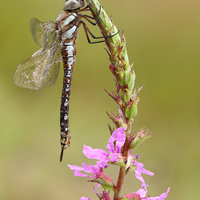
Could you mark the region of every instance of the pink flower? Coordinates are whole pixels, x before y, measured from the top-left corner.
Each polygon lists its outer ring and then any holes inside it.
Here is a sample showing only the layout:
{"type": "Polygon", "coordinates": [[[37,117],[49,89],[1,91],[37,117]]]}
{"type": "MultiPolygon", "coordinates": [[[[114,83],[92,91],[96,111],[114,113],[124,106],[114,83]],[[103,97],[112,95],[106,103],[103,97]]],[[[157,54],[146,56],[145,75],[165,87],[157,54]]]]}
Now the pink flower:
{"type": "Polygon", "coordinates": [[[91,159],[94,159],[99,160],[96,164],[100,167],[108,167],[107,163],[110,162],[116,162],[120,160],[121,154],[121,149],[123,146],[125,142],[126,137],[125,133],[125,129],[126,128],[122,127],[120,128],[119,128],[114,131],[109,139],[109,142],[107,146],[107,152],[101,149],[93,149],[92,147],[84,145],[83,152],[85,156],[91,159]]]}
{"type": "Polygon", "coordinates": [[[107,162],[109,161],[108,156],[109,158],[109,154],[103,150],[101,149],[93,149],[92,147],[84,145],[83,151],[84,155],[90,159],[95,159],[100,161],[97,161],[97,165],[100,167],[106,167],[104,168],[108,167],[107,162]]]}
{"type": "MultiPolygon", "coordinates": [[[[128,194],[124,196],[126,199],[127,200],[141,200],[140,195],[135,193],[132,193],[128,194]]],[[[124,198],[123,197],[123,199],[124,199],[124,198]]]]}
{"type": "Polygon", "coordinates": [[[116,153],[120,154],[121,153],[121,149],[123,146],[125,142],[126,138],[125,129],[124,127],[121,127],[119,128],[114,131],[109,139],[109,144],[106,146],[107,148],[108,153],[116,153]]]}
{"type": "Polygon", "coordinates": [[[79,167],[75,165],[68,165],[68,167],[72,170],[74,170],[74,176],[84,177],[93,178],[97,178],[101,171],[101,168],[97,165],[87,165],[84,163],[82,163],[82,167],[79,167]],[[86,174],[81,173],[80,171],[84,171],[83,172],[92,174],[93,176],[86,174]]]}
{"type": "Polygon", "coordinates": [[[147,191],[145,189],[141,189],[136,192],[136,194],[137,194],[141,195],[139,196],[143,198],[140,199],[149,200],[163,200],[167,197],[170,190],[170,187],[169,187],[166,192],[167,193],[163,193],[159,196],[153,197],[146,197],[146,195],[147,191]]]}
{"type": "Polygon", "coordinates": [[[109,196],[110,195],[110,191],[106,192],[106,191],[105,189],[102,193],[98,193],[97,190],[97,189],[100,185],[99,183],[96,188],[94,190],[98,198],[102,200],[111,200],[109,196]]]}
{"type": "Polygon", "coordinates": [[[90,200],[90,198],[83,197],[82,196],[80,200],[90,200]]]}
{"type": "Polygon", "coordinates": [[[115,185],[114,186],[114,181],[107,175],[103,172],[102,168],[97,165],[90,165],[88,166],[84,163],[82,163],[82,167],[79,167],[75,165],[68,165],[70,169],[74,170],[74,176],[84,177],[93,178],[92,182],[96,182],[101,184],[101,186],[108,189],[112,189],[115,185]],[[79,172],[81,171],[85,172],[85,173],[79,172]],[[88,175],[88,172],[89,174],[93,174],[92,175],[88,175]],[[87,174],[85,174],[86,172],[87,174]]]}
{"type": "Polygon", "coordinates": [[[143,168],[144,166],[143,164],[138,162],[134,160],[133,162],[136,167],[136,169],[134,169],[135,173],[135,177],[142,182],[141,187],[142,188],[143,188],[147,189],[147,185],[148,186],[145,182],[141,174],[143,173],[148,175],[153,176],[154,174],[154,173],[147,170],[143,168]]]}
{"type": "MultiPolygon", "coordinates": [[[[134,193],[127,194],[123,198],[130,200],[144,200],[142,199],[149,200],[164,200],[167,196],[171,188],[168,188],[167,192],[155,197],[146,197],[147,189],[148,186],[143,179],[142,174],[146,174],[152,176],[155,174],[150,171],[145,169],[143,164],[135,160],[140,158],[140,155],[136,154],[131,156],[132,150],[129,151],[129,155],[126,161],[121,154],[121,150],[124,145],[126,138],[125,129],[126,128],[122,127],[115,130],[109,139],[107,146],[107,152],[101,149],[93,149],[92,147],[84,145],[83,151],[84,155],[90,159],[96,159],[96,165],[87,165],[86,163],[82,163],[82,168],[75,165],[68,165],[71,170],[74,170],[74,176],[76,176],[92,178],[91,182],[95,182],[98,183],[98,187],[101,185],[104,189],[103,193],[97,193],[97,189],[96,187],[95,192],[100,199],[105,200],[110,200],[109,193],[105,189],[111,190],[116,187],[113,180],[107,175],[103,172],[103,168],[107,168],[109,163],[110,163],[122,166],[126,166],[126,174],[130,173],[131,171],[135,171],[135,177],[141,181],[141,189],[134,193]]],[[[85,197],[81,197],[81,200],[91,200],[85,197]]]]}
{"type": "Polygon", "coordinates": [[[165,191],[167,192],[160,195],[161,196],[151,197],[146,197],[146,195],[147,191],[145,189],[141,189],[139,190],[135,193],[126,194],[122,199],[131,200],[144,200],[142,199],[147,200],[164,200],[167,196],[170,190],[170,188],[167,189],[169,190],[165,191]]]}

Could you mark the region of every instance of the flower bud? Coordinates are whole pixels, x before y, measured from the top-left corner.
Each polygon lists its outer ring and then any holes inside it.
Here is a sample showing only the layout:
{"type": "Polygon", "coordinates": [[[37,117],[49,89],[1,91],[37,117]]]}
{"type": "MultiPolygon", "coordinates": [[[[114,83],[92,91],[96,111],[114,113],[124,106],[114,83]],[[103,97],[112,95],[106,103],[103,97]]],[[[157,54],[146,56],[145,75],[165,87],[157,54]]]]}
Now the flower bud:
{"type": "Polygon", "coordinates": [[[137,133],[136,134],[134,137],[132,143],[131,141],[130,149],[132,149],[139,145],[140,144],[144,141],[152,136],[147,129],[142,129],[137,133]]]}
{"type": "Polygon", "coordinates": [[[135,193],[131,193],[126,195],[121,199],[119,200],[141,200],[140,195],[135,193]]]}
{"type": "Polygon", "coordinates": [[[100,194],[96,193],[99,199],[102,200],[111,200],[110,197],[110,191],[106,192],[104,190],[102,194],[100,194]]]}
{"type": "Polygon", "coordinates": [[[100,172],[97,178],[91,181],[92,182],[96,182],[100,184],[101,184],[101,185],[103,188],[111,190],[115,187],[114,182],[111,178],[102,171],[103,172],[100,172]]]}
{"type": "Polygon", "coordinates": [[[128,87],[131,92],[133,91],[135,83],[135,80],[136,76],[134,70],[132,68],[132,64],[131,66],[131,70],[129,74],[128,81],[127,80],[128,84],[128,87]]]}
{"type": "Polygon", "coordinates": [[[125,127],[126,129],[126,125],[121,118],[114,115],[113,116],[108,112],[106,112],[109,117],[117,127],[125,127]]]}
{"type": "Polygon", "coordinates": [[[124,99],[125,103],[128,103],[131,98],[131,94],[129,89],[124,89],[124,99]]]}
{"type": "Polygon", "coordinates": [[[132,104],[128,105],[125,111],[125,114],[128,119],[132,119],[133,117],[137,115],[137,106],[133,101],[132,104]]]}

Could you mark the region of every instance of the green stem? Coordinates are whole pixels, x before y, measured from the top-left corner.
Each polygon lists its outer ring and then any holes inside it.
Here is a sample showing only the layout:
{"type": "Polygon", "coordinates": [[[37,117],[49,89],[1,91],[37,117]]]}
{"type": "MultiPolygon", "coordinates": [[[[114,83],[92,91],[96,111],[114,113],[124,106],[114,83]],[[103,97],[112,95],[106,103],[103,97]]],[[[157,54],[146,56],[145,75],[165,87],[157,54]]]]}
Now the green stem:
{"type": "Polygon", "coordinates": [[[120,195],[124,181],[125,177],[125,171],[126,167],[120,167],[120,168],[117,184],[116,189],[114,191],[114,196],[113,200],[119,200],[120,196],[120,195]]]}
{"type": "MultiPolygon", "coordinates": [[[[101,30],[103,35],[105,36],[110,35],[112,35],[118,32],[118,30],[114,24],[108,16],[102,6],[101,7],[101,11],[99,16],[98,25],[101,30]]],[[[119,34],[118,34],[113,37],[105,38],[106,44],[111,54],[114,55],[118,50],[118,46],[121,45],[122,42],[120,37],[119,34]]],[[[99,12],[100,8],[100,3],[96,0],[88,0],[91,11],[94,17],[96,18],[99,12]]],[[[123,53],[124,61],[129,64],[129,61],[127,51],[125,47],[123,49],[123,53]]]]}
{"type": "MultiPolygon", "coordinates": [[[[119,200],[122,189],[122,188],[124,181],[126,173],[126,168],[125,166],[121,166],[120,168],[117,184],[116,189],[114,191],[114,196],[113,200],[119,200]]],[[[122,151],[122,156],[125,156],[123,157],[128,158],[128,152],[129,146],[128,139],[126,139],[126,144],[125,142],[124,147],[122,151]]]]}
{"type": "MultiPolygon", "coordinates": [[[[125,114],[126,107],[129,104],[125,101],[130,99],[133,90],[135,79],[135,73],[131,66],[130,66],[127,52],[126,48],[124,34],[121,39],[118,33],[117,35],[113,36],[114,37],[105,38],[105,42],[108,48],[109,52],[109,56],[111,63],[115,68],[117,75],[121,74],[120,80],[115,79],[118,85],[117,93],[121,98],[123,103],[122,112],[119,112],[120,118],[123,119],[123,122],[126,126],[126,132],[127,138],[124,146],[122,152],[122,156],[127,159],[128,157],[128,151],[130,147],[129,140],[130,135],[131,131],[131,125],[133,121],[127,118],[125,114]],[[126,90],[129,90],[130,96],[125,100],[123,96],[126,90]],[[119,92],[119,87],[123,94],[120,96],[119,92]]],[[[99,16],[98,25],[103,35],[104,36],[113,35],[118,32],[117,28],[115,26],[104,10],[100,5],[100,3],[96,0],[88,0],[91,12],[95,19],[96,19],[99,13],[100,7],[101,11],[99,16]]],[[[120,167],[118,179],[117,184],[115,189],[114,187],[114,200],[120,200],[120,195],[124,181],[126,172],[126,167],[124,166],[120,167]]]]}

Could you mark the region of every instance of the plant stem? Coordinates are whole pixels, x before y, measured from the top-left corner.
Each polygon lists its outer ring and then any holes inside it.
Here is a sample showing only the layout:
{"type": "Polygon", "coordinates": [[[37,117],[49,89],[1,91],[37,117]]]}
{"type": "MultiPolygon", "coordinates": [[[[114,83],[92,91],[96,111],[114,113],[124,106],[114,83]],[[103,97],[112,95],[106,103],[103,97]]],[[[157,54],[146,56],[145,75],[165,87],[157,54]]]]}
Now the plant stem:
{"type": "Polygon", "coordinates": [[[114,196],[113,200],[119,200],[120,196],[120,195],[124,181],[125,177],[125,167],[120,167],[120,168],[117,184],[116,189],[114,191],[114,196]]]}
{"type": "MultiPolygon", "coordinates": [[[[112,21],[107,15],[103,8],[102,8],[97,0],[87,0],[91,11],[94,18],[96,19],[99,13],[98,25],[103,35],[103,36],[114,35],[113,37],[105,37],[105,42],[108,48],[109,59],[111,63],[110,68],[111,72],[114,74],[117,88],[116,92],[112,95],[108,93],[116,102],[118,106],[118,111],[117,116],[112,117],[111,114],[107,113],[108,115],[115,124],[117,128],[122,127],[126,127],[126,141],[123,148],[122,152],[122,156],[126,159],[128,159],[128,153],[130,146],[131,126],[133,122],[133,118],[137,113],[137,108],[134,107],[137,105],[138,98],[137,100],[137,92],[134,92],[135,74],[133,69],[131,64],[130,66],[126,48],[125,39],[123,32],[122,33],[122,38],[120,38],[119,34],[116,34],[118,31],[112,21]],[[99,12],[100,8],[101,10],[100,15],[99,12]]],[[[120,167],[116,188],[114,188],[114,200],[119,200],[126,173],[126,166],[120,167]]]]}

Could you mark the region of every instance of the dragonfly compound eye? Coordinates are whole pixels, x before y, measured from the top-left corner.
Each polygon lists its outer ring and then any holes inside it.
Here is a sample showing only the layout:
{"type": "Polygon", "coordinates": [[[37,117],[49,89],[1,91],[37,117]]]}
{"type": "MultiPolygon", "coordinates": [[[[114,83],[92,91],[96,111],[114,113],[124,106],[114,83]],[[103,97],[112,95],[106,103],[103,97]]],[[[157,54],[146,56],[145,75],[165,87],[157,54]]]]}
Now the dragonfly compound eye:
{"type": "Polygon", "coordinates": [[[72,0],[67,0],[64,4],[63,9],[64,11],[75,10],[80,8],[84,6],[84,1],[72,0]]]}

